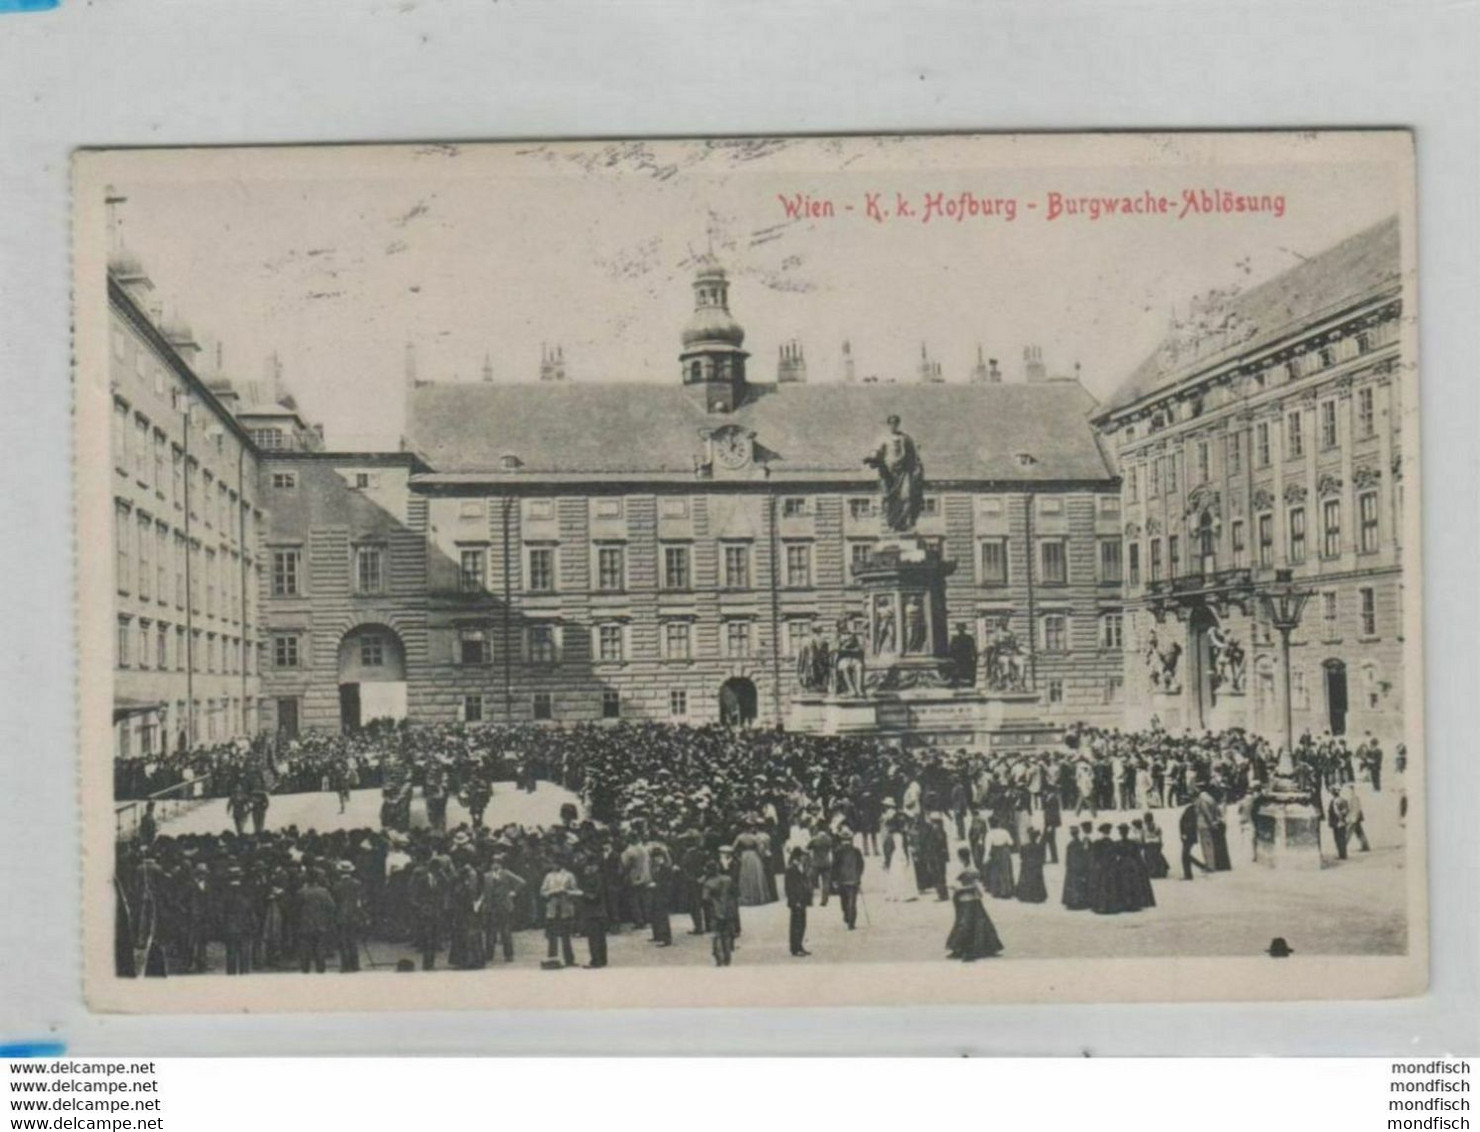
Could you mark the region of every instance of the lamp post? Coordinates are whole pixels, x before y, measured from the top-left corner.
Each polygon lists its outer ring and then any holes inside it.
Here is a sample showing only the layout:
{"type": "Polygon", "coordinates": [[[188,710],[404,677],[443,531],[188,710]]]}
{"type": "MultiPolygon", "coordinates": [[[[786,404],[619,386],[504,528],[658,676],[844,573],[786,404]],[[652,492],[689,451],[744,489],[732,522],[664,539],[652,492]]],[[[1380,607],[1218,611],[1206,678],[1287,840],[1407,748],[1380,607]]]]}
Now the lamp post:
{"type": "Polygon", "coordinates": [[[1293,772],[1293,723],[1292,719],[1290,637],[1292,632],[1299,624],[1304,608],[1313,591],[1298,589],[1293,583],[1291,569],[1280,569],[1275,572],[1275,584],[1260,595],[1266,618],[1281,635],[1283,671],[1284,752],[1281,758],[1280,772],[1293,772]]]}

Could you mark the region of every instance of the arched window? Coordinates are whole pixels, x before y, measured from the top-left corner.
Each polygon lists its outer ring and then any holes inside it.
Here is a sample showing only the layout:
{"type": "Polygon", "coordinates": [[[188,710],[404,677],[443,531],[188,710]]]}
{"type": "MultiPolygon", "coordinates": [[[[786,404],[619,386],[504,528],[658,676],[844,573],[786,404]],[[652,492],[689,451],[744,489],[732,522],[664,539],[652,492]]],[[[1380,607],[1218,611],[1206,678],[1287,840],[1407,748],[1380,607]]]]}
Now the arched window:
{"type": "Polygon", "coordinates": [[[698,382],[702,380],[702,363],[698,360],[694,360],[690,365],[690,380],[694,382],[698,382]]]}

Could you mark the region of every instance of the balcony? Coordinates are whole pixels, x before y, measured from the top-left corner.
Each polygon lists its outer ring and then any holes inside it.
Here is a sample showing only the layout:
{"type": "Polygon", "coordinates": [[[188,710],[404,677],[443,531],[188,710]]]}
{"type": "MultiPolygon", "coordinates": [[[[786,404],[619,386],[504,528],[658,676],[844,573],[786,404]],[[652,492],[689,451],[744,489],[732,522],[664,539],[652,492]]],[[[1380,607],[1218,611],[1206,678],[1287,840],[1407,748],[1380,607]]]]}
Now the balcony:
{"type": "Polygon", "coordinates": [[[1143,592],[1149,608],[1160,619],[1167,611],[1182,612],[1200,605],[1213,606],[1221,614],[1232,603],[1248,613],[1254,590],[1253,570],[1249,568],[1230,568],[1221,570],[1201,570],[1147,583],[1143,592]]]}

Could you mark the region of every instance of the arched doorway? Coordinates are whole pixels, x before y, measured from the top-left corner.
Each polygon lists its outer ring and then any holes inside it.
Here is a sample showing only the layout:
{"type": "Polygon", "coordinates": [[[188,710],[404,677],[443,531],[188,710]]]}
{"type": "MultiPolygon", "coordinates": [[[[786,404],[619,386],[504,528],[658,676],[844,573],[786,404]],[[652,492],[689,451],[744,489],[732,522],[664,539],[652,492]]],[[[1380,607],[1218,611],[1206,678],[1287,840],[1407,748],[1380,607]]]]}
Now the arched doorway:
{"type": "Polygon", "coordinates": [[[1323,662],[1323,668],[1329,732],[1334,736],[1345,735],[1348,709],[1348,687],[1346,665],[1339,659],[1331,658],[1323,662]]]}
{"type": "Polygon", "coordinates": [[[1200,729],[1210,727],[1210,715],[1216,703],[1218,679],[1216,660],[1216,639],[1220,629],[1220,623],[1216,614],[1204,604],[1193,609],[1189,617],[1188,688],[1197,725],[1200,729]]]}
{"type": "Polygon", "coordinates": [[[758,699],[756,686],[749,678],[735,677],[726,680],[720,689],[719,696],[720,720],[723,725],[733,727],[740,727],[752,725],[756,719],[758,699]]]}
{"type": "Polygon", "coordinates": [[[345,731],[356,731],[365,724],[376,719],[404,720],[406,713],[406,674],[404,646],[398,634],[387,625],[365,623],[345,633],[338,648],[338,673],[341,729],[345,731]]]}

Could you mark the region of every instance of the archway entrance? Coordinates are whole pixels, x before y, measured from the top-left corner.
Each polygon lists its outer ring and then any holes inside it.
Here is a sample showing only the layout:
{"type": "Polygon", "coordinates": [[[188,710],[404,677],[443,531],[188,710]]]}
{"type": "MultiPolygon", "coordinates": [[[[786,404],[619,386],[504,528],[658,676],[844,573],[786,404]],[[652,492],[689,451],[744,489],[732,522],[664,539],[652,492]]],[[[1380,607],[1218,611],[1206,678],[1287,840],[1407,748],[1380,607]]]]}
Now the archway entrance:
{"type": "Polygon", "coordinates": [[[1346,666],[1341,660],[1332,658],[1325,661],[1323,665],[1328,722],[1328,728],[1333,736],[1345,735],[1348,707],[1348,690],[1346,666]]]}
{"type": "Polygon", "coordinates": [[[406,714],[406,678],[404,646],[398,634],[386,625],[368,624],[351,629],[342,639],[338,651],[338,674],[340,701],[340,721],[342,730],[351,732],[376,719],[402,720],[406,714]]]}
{"type": "Polygon", "coordinates": [[[1216,702],[1217,693],[1216,640],[1220,624],[1216,615],[1204,604],[1193,609],[1189,617],[1188,690],[1198,728],[1211,727],[1210,717],[1216,702]]]}
{"type": "Polygon", "coordinates": [[[723,725],[733,727],[749,726],[756,720],[758,696],[755,684],[748,678],[736,677],[724,681],[719,693],[720,720],[723,725]]]}

